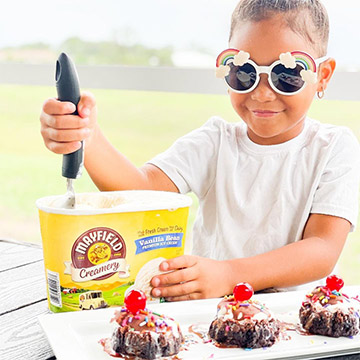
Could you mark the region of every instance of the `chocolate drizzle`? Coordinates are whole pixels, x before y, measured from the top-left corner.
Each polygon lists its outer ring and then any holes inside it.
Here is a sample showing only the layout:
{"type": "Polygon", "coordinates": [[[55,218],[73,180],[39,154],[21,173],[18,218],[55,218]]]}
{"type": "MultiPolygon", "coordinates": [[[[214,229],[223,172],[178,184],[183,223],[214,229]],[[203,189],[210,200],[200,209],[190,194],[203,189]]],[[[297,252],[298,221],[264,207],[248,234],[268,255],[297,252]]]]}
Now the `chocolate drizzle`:
{"type": "Polygon", "coordinates": [[[176,334],[180,332],[180,328],[178,324],[171,318],[159,314],[151,311],[147,309],[138,311],[134,314],[124,307],[120,311],[116,311],[114,317],[111,321],[115,321],[122,327],[128,326],[131,330],[140,332],[147,331],[153,331],[157,333],[161,333],[173,330],[176,334]]]}
{"type": "Polygon", "coordinates": [[[195,335],[204,343],[208,343],[212,341],[209,337],[208,330],[209,327],[207,323],[197,323],[189,326],[188,331],[190,333],[195,335]]]}
{"type": "Polygon", "coordinates": [[[220,302],[217,307],[217,318],[232,318],[236,320],[242,320],[254,318],[254,319],[258,318],[259,320],[271,318],[271,314],[269,310],[265,306],[259,302],[255,300],[238,301],[232,296],[225,296],[220,302]]]}
{"type": "Polygon", "coordinates": [[[319,286],[317,286],[311,293],[307,294],[305,299],[304,302],[310,302],[308,301],[315,303],[317,302],[324,307],[328,307],[330,305],[335,305],[339,303],[349,302],[348,301],[349,297],[345,294],[343,294],[335,290],[331,290],[327,287],[319,286]]]}

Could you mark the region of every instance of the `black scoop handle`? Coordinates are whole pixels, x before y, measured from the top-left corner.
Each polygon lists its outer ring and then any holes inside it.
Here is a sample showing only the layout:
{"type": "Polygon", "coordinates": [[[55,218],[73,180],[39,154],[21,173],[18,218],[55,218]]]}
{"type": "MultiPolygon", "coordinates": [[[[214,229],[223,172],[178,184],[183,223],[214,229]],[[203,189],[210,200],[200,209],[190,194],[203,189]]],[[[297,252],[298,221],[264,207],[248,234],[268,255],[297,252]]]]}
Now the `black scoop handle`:
{"type": "MultiPolygon", "coordinates": [[[[75,67],[72,61],[65,53],[61,53],[56,63],[56,75],[55,75],[58,100],[72,102],[77,107],[80,100],[80,89],[78,75],[75,67]]],[[[81,148],[72,153],[63,155],[62,174],[65,178],[75,179],[81,176],[83,164],[83,142],[81,142],[81,148]]],[[[73,114],[78,115],[77,109],[73,114]]]]}

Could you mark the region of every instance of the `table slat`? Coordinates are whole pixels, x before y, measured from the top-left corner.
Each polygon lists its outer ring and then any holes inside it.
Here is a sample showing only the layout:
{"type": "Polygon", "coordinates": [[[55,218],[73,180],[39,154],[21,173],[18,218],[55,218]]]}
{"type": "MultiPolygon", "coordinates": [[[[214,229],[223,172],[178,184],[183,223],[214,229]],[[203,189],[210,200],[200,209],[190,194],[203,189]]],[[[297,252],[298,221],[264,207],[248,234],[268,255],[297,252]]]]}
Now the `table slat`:
{"type": "Polygon", "coordinates": [[[44,333],[41,328],[37,318],[40,315],[48,312],[47,307],[47,301],[43,301],[40,303],[34,304],[4,315],[0,318],[0,359],[5,360],[15,360],[34,359],[39,360],[48,359],[54,356],[53,352],[44,333]]]}
{"type": "Polygon", "coordinates": [[[26,264],[42,260],[43,256],[42,247],[38,246],[23,244],[9,242],[0,240],[0,252],[1,256],[0,269],[0,273],[5,270],[7,270],[26,264]]]}
{"type": "Polygon", "coordinates": [[[46,288],[44,266],[42,261],[38,261],[38,262],[22,266],[6,271],[0,272],[0,291],[1,295],[0,308],[0,315],[15,310],[19,308],[46,299],[46,288]]]}

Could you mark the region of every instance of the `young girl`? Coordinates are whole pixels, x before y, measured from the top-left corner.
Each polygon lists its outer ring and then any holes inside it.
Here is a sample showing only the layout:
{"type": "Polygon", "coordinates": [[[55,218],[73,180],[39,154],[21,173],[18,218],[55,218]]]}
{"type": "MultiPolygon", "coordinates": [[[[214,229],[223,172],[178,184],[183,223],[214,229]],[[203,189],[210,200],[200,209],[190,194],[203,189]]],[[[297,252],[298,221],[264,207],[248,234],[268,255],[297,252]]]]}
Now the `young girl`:
{"type": "Polygon", "coordinates": [[[74,110],[74,105],[49,98],[44,104],[41,116],[42,134],[46,146],[53,152],[63,154],[78,150],[81,139],[86,141],[85,166],[92,179],[100,190],[150,189],[186,193],[192,191],[199,197],[199,212],[193,228],[194,254],[165,260],[159,268],[170,273],[152,277],[153,296],[176,300],[216,297],[231,293],[235,284],[241,281],[249,282],[257,290],[273,287],[290,287],[319,279],[328,275],[336,264],[348,234],[356,225],[360,164],[359,144],[353,134],[346,128],[322,124],[306,116],[316,92],[321,98],[335,70],[335,60],[326,56],[329,26],[326,12],[319,0],[241,0],[233,13],[228,49],[222,52],[217,60],[217,77],[224,77],[229,87],[230,101],[240,120],[235,125],[217,117],[212,118],[201,127],[176,141],[173,146],[140,168],[136,168],[126,157],[113,148],[102,133],[96,121],[96,101],[90,93],[83,94],[78,106],[79,116],[70,115],[74,110]]]}

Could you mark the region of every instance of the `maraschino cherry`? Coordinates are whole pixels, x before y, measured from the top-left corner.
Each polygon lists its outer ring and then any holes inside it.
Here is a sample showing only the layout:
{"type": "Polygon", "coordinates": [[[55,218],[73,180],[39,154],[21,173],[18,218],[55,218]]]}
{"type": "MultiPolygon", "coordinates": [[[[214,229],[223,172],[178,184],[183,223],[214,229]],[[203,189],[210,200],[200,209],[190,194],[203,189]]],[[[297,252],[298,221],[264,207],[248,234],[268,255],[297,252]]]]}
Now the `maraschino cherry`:
{"type": "Polygon", "coordinates": [[[328,289],[333,290],[339,291],[344,285],[344,281],[339,277],[335,275],[331,275],[327,277],[326,281],[326,285],[328,289]]]}
{"type": "Polygon", "coordinates": [[[134,314],[135,314],[140,310],[144,310],[146,306],[146,300],[147,300],[146,296],[143,291],[135,289],[133,289],[128,292],[126,296],[125,295],[124,303],[127,309],[134,314]]]}
{"type": "Polygon", "coordinates": [[[251,285],[245,282],[240,282],[242,283],[238,283],[234,288],[233,292],[234,296],[237,301],[245,301],[250,299],[254,293],[253,289],[251,285]]]}

